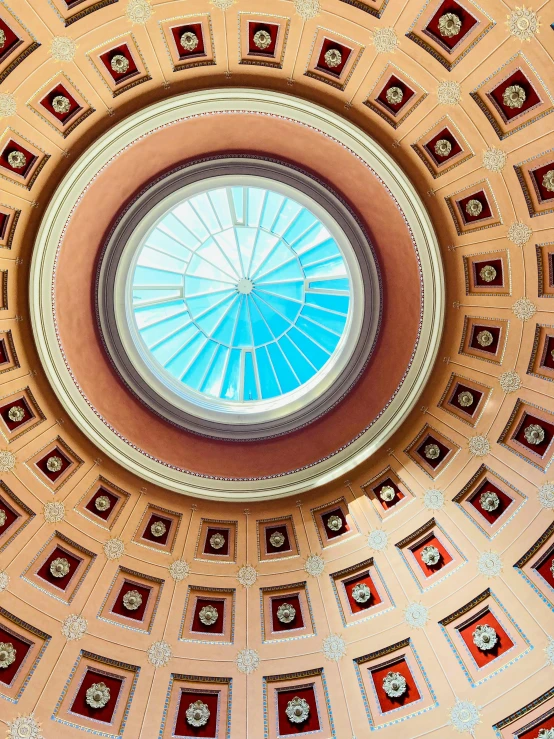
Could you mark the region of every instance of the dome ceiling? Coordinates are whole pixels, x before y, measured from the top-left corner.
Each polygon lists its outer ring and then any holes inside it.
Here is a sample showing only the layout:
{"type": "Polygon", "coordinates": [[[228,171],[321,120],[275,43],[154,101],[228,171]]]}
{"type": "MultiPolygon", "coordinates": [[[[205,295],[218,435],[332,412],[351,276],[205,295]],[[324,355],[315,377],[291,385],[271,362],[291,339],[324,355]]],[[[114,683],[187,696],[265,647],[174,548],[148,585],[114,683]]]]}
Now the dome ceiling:
{"type": "Polygon", "coordinates": [[[349,739],[380,730],[384,737],[470,735],[480,739],[550,739],[554,732],[552,612],[554,608],[553,358],[554,232],[553,68],[547,5],[520,8],[505,2],[360,0],[186,1],[24,0],[0,3],[0,174],[4,186],[0,207],[0,374],[0,736],[43,739],[91,734],[108,737],[311,737],[349,739]],[[195,304],[198,277],[211,280],[208,296],[213,301],[216,275],[198,265],[214,241],[222,244],[215,268],[229,264],[233,301],[248,307],[247,342],[236,332],[220,351],[239,352],[238,374],[220,374],[217,404],[205,392],[216,359],[179,366],[171,383],[134,313],[159,282],[137,282],[145,265],[164,280],[166,219],[206,192],[233,205],[195,206],[209,228],[182,259],[176,291],[208,342],[215,338],[195,304]],[[296,241],[293,219],[280,228],[255,215],[258,179],[294,212],[296,201],[333,236],[320,260],[304,259],[312,245],[296,241]],[[225,234],[228,226],[239,239],[275,238],[282,247],[270,291],[225,234]],[[289,387],[254,319],[265,289],[273,315],[289,318],[286,345],[275,322],[273,335],[298,385],[289,387]],[[289,407],[281,415],[261,380],[271,376],[289,407]],[[311,304],[331,315],[310,334],[311,304]],[[227,402],[262,404],[228,413],[227,402]],[[274,373],[264,375],[262,346],[274,373]],[[299,349],[312,369],[302,376],[299,349]]]}
{"type": "Polygon", "coordinates": [[[413,405],[432,363],[440,336],[443,301],[443,284],[436,241],[420,202],[400,171],[370,139],[332,119],[318,129],[308,123],[323,116],[321,109],[274,94],[218,91],[172,99],[169,105],[149,109],[115,127],[72,169],[54,197],[39,234],[31,281],[40,290],[41,300],[33,305],[33,319],[41,354],[54,386],[72,416],[109,454],[130,468],[180,491],[209,495],[261,497],[265,491],[280,495],[312,487],[322,475],[337,477],[384,442],[413,405]],[[280,413],[278,404],[268,405],[276,413],[263,423],[248,423],[253,441],[246,442],[245,418],[233,426],[232,415],[223,428],[208,408],[195,414],[205,414],[206,426],[198,419],[190,422],[168,392],[169,382],[150,381],[133,358],[145,350],[128,348],[133,342],[127,320],[118,315],[120,275],[126,275],[142,212],[152,221],[182,189],[210,175],[240,177],[239,172],[264,174],[273,181],[304,188],[309,197],[318,197],[323,212],[334,221],[349,252],[354,285],[353,312],[342,370],[338,367],[313,388],[313,400],[305,407],[290,393],[288,416],[280,413]],[[251,140],[257,141],[258,160],[209,159],[205,164],[195,162],[200,156],[213,157],[221,148],[251,154],[251,140]],[[133,199],[120,215],[121,200],[106,201],[107,186],[124,179],[123,201],[133,199]],[[183,141],[181,156],[193,161],[166,176],[159,174],[175,164],[175,139],[183,141]],[[337,169],[349,174],[350,182],[333,194],[320,183],[332,182],[337,169]],[[215,104],[224,111],[205,116],[198,112],[215,104]],[[124,381],[113,374],[103,343],[124,381]],[[299,175],[274,160],[294,162],[299,175]],[[394,301],[394,291],[402,290],[403,302],[394,301]],[[237,121],[230,141],[229,120],[237,121]],[[289,147],[274,145],[285,137],[289,147]],[[314,146],[325,156],[312,157],[314,146]],[[246,443],[238,455],[236,441],[246,443]],[[143,396],[156,415],[144,407],[143,396]],[[78,300],[86,292],[90,301],[78,300]]]}

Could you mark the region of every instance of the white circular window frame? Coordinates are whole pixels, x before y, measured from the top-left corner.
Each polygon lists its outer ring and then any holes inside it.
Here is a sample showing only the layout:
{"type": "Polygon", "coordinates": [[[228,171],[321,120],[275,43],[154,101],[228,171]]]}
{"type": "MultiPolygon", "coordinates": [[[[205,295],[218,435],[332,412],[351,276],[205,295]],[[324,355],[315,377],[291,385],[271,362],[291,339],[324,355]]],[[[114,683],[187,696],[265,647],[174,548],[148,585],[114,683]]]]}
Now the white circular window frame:
{"type": "Polygon", "coordinates": [[[382,148],[360,129],[336,114],[316,104],[284,94],[255,89],[235,88],[185,93],[152,105],[130,116],[112,128],[90,147],[66,175],[51,199],[37,236],[31,268],[30,291],[30,307],[33,330],[42,365],[53,388],[67,412],[83,433],[105,453],[126,469],[152,483],[181,493],[214,500],[260,500],[298,494],[341,477],[377,451],[398,428],[417,401],[427,381],[438,351],[444,319],[445,296],[444,279],[439,247],[429,216],[419,196],[402,170],[382,148]],[[202,476],[170,466],[150,457],[123,438],[94,411],[74,381],[58,341],[55,321],[53,279],[57,252],[66,222],[79,198],[102,167],[132,142],[159,127],[190,117],[218,112],[250,112],[283,117],[321,131],[339,142],[368,164],[384,182],[396,199],[412,231],[420,261],[423,284],[423,305],[420,336],[411,365],[398,392],[377,420],[347,446],[310,466],[278,476],[259,479],[226,479],[202,476]]]}
{"type": "MultiPolygon", "coordinates": [[[[133,382],[113,351],[110,352],[123,377],[141,398],[150,390],[154,390],[153,409],[167,416],[172,407],[176,412],[171,414],[171,420],[191,430],[221,438],[259,438],[284,431],[281,419],[292,416],[304,425],[325,410],[320,402],[346,369],[360,338],[364,317],[365,302],[373,317],[366,343],[371,348],[376,333],[379,310],[378,280],[375,265],[370,263],[371,274],[367,288],[373,295],[364,295],[364,283],[357,258],[344,231],[328,211],[304,192],[278,180],[257,175],[236,174],[202,179],[177,190],[153,207],[134,229],[119,258],[113,288],[113,303],[117,332],[127,357],[145,384],[142,388],[133,382]],[[210,397],[186,386],[160,367],[150,355],[134,322],[132,305],[133,277],[139,254],[151,231],[163,217],[179,203],[206,190],[230,186],[243,186],[267,188],[294,200],[312,212],[333,236],[343,256],[351,286],[350,305],[345,328],[333,353],[324,366],[305,383],[289,393],[273,398],[251,402],[234,402],[210,397]],[[165,414],[154,399],[161,398],[166,401],[165,414]],[[307,406],[314,406],[312,412],[307,412],[307,406]]],[[[287,418],[286,431],[294,428],[294,421],[287,418]]],[[[104,336],[109,333],[101,314],[104,336]]],[[[103,285],[102,275],[98,284],[103,285]]]]}

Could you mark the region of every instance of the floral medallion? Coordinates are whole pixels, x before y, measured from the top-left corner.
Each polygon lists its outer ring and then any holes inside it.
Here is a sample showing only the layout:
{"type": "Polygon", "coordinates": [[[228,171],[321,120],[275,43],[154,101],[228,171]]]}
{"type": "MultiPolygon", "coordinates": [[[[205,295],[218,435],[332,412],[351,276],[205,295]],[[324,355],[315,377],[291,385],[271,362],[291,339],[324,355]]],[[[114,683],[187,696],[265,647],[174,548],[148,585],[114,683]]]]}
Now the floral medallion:
{"type": "Polygon", "coordinates": [[[279,531],[274,531],[271,535],[269,539],[270,544],[275,548],[279,548],[283,545],[285,541],[285,537],[283,533],[279,531]]]}
{"type": "Polygon", "coordinates": [[[316,554],[312,554],[306,559],[304,567],[305,571],[310,575],[314,577],[319,577],[323,573],[325,565],[324,559],[320,556],[316,554]]]}
{"type": "Polygon", "coordinates": [[[495,510],[499,507],[500,501],[498,496],[495,492],[491,491],[487,491],[482,493],[479,499],[480,506],[484,511],[491,512],[495,510]]]}
{"type": "Polygon", "coordinates": [[[133,611],[137,610],[141,606],[143,601],[142,596],[139,591],[135,590],[128,590],[124,595],[122,600],[124,608],[128,610],[133,611]]]}
{"type": "Polygon", "coordinates": [[[151,524],[150,530],[152,534],[155,538],[160,538],[166,533],[167,529],[165,524],[161,521],[157,521],[151,524]]]}
{"type": "Polygon", "coordinates": [[[420,603],[412,602],[406,608],[404,612],[404,619],[407,624],[413,628],[424,628],[429,618],[428,608],[420,603]]]}
{"type": "Polygon", "coordinates": [[[407,691],[407,683],[405,678],[398,672],[390,671],[383,680],[383,688],[386,694],[390,697],[396,698],[401,696],[407,691]]]}
{"type": "Polygon", "coordinates": [[[240,584],[249,589],[253,584],[254,585],[258,577],[257,572],[253,566],[249,565],[244,565],[238,570],[237,578],[240,584]]]}
{"type": "Polygon", "coordinates": [[[76,614],[71,614],[62,622],[61,631],[64,637],[69,641],[77,641],[81,639],[86,632],[88,623],[85,618],[76,614]]]}
{"type": "Polygon", "coordinates": [[[441,557],[440,551],[433,545],[428,546],[424,547],[421,553],[421,558],[424,563],[429,566],[433,566],[437,564],[441,557]]]}
{"type": "Polygon", "coordinates": [[[502,570],[502,562],[500,557],[497,553],[490,551],[480,554],[477,564],[479,573],[487,577],[495,577],[499,576],[502,570]]]}
{"type": "Polygon", "coordinates": [[[56,558],[51,562],[50,567],[50,572],[54,577],[59,578],[65,577],[69,573],[70,569],[70,564],[66,558],[56,558]]]}
{"type": "Polygon", "coordinates": [[[331,634],[325,638],[323,642],[322,651],[326,659],[337,662],[346,655],[346,643],[342,636],[335,634],[331,634]]]}
{"type": "Polygon", "coordinates": [[[169,567],[169,571],[170,575],[175,582],[180,582],[188,577],[190,573],[190,567],[186,561],[182,560],[174,560],[169,567]]]}
{"type": "Polygon", "coordinates": [[[0,642],[0,669],[5,669],[15,662],[16,656],[16,650],[11,642],[0,642]]]}
{"type": "Polygon", "coordinates": [[[199,613],[199,618],[202,623],[207,626],[211,626],[215,624],[218,619],[219,614],[216,608],[212,605],[209,605],[202,607],[199,613]]]}
{"type": "Polygon", "coordinates": [[[423,500],[424,506],[427,510],[439,510],[443,508],[445,503],[444,493],[440,490],[434,489],[430,489],[425,492],[423,500]]]}
{"type": "Polygon", "coordinates": [[[498,641],[498,636],[494,628],[486,624],[478,625],[472,635],[473,643],[482,651],[488,651],[494,648],[498,641]]]}
{"type": "Polygon", "coordinates": [[[367,542],[369,547],[377,551],[381,551],[385,549],[388,543],[388,534],[384,530],[380,529],[374,529],[369,533],[367,542]]]}
{"type": "Polygon", "coordinates": [[[337,515],[333,515],[328,518],[327,523],[327,528],[334,532],[337,532],[341,530],[343,526],[343,522],[341,517],[337,515]]]}
{"type": "Polygon", "coordinates": [[[91,685],[86,692],[86,704],[95,709],[102,708],[107,705],[110,699],[110,688],[103,682],[99,682],[91,685]]]}
{"type": "Polygon", "coordinates": [[[254,649],[246,648],[239,651],[236,658],[236,665],[238,670],[242,673],[249,674],[258,669],[260,661],[258,653],[254,649]]]}
{"type": "Polygon", "coordinates": [[[490,451],[490,443],[486,437],[478,435],[470,437],[468,441],[468,446],[470,453],[474,456],[479,457],[486,456],[490,451]]]}
{"type": "Polygon", "coordinates": [[[148,661],[155,667],[163,667],[168,664],[172,657],[172,651],[170,645],[164,641],[156,641],[148,648],[148,661]]]}
{"type": "Polygon", "coordinates": [[[204,726],[208,722],[210,715],[210,711],[207,705],[200,700],[197,700],[189,705],[186,711],[186,719],[188,724],[196,728],[204,726]]]}
{"type": "Polygon", "coordinates": [[[282,623],[287,624],[291,623],[294,619],[296,615],[296,610],[293,605],[288,603],[284,603],[279,606],[277,610],[277,616],[278,620],[282,623]]]}
{"type": "Polygon", "coordinates": [[[360,604],[363,604],[369,601],[371,597],[371,591],[369,587],[366,583],[359,583],[354,586],[352,592],[352,596],[355,601],[360,604]]]}
{"type": "Polygon", "coordinates": [[[310,710],[308,702],[303,698],[297,696],[288,702],[285,712],[288,718],[292,723],[299,724],[305,722],[309,716],[310,710]]]}

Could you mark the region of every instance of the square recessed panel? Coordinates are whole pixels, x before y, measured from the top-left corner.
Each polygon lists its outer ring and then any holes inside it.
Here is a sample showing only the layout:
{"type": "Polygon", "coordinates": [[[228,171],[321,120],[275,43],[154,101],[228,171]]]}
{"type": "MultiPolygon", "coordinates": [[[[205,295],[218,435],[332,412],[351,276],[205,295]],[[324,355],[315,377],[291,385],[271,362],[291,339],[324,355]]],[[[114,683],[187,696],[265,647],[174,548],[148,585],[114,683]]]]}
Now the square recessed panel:
{"type": "Polygon", "coordinates": [[[95,111],[69,77],[63,73],[59,73],[42,86],[28,103],[29,107],[36,113],[52,128],[65,138],[83,121],[95,111]]]}
{"type": "Polygon", "coordinates": [[[29,425],[32,421],[36,420],[36,416],[32,408],[31,404],[24,395],[11,399],[6,403],[0,404],[0,417],[5,425],[6,432],[13,436],[22,428],[29,425]]]}
{"type": "Polygon", "coordinates": [[[2,83],[13,70],[36,49],[40,46],[36,39],[26,27],[21,22],[7,5],[3,3],[0,7],[0,29],[4,35],[4,44],[0,52],[0,83],[2,83]]]}
{"type": "Polygon", "coordinates": [[[95,11],[106,7],[118,1],[119,0],[49,0],[49,4],[55,11],[58,17],[63,23],[67,27],[80,20],[86,17],[91,13],[95,11]]]}
{"type": "Polygon", "coordinates": [[[498,318],[491,319],[482,317],[465,315],[459,353],[464,355],[482,359],[488,362],[500,365],[503,360],[508,334],[509,320],[498,318]]]}
{"type": "Polygon", "coordinates": [[[298,685],[291,688],[285,687],[277,689],[276,694],[276,706],[278,730],[279,736],[285,736],[303,734],[312,734],[321,732],[321,725],[318,708],[316,694],[314,685],[309,683],[305,685],[298,685]],[[288,704],[295,699],[304,702],[308,707],[308,716],[299,724],[292,721],[287,713],[288,704]]]}
{"type": "Polygon", "coordinates": [[[133,541],[137,544],[168,553],[172,552],[182,517],[182,514],[171,511],[167,509],[151,505],[148,505],[143,514],[136,530],[133,536],[133,541]]]}
{"type": "Polygon", "coordinates": [[[264,723],[267,728],[265,735],[268,739],[278,739],[290,736],[314,736],[320,739],[333,739],[336,735],[330,719],[330,706],[323,668],[306,671],[263,677],[264,696],[263,700],[264,712],[264,723]],[[307,719],[299,723],[291,721],[286,712],[288,705],[295,698],[303,699],[309,707],[307,719]]]}
{"type": "Polygon", "coordinates": [[[114,98],[141,83],[151,79],[147,68],[133,33],[129,33],[112,40],[109,45],[104,44],[93,49],[87,53],[87,57],[114,98]]]}
{"type": "Polygon", "coordinates": [[[166,697],[159,738],[166,739],[201,737],[207,737],[211,739],[231,739],[231,713],[232,679],[224,677],[204,677],[172,673],[166,697]],[[196,728],[191,727],[186,717],[187,709],[198,700],[208,706],[210,714],[208,721],[203,727],[196,728]]]}
{"type": "Polygon", "coordinates": [[[120,567],[114,577],[101,607],[98,617],[129,629],[150,633],[163,589],[164,581],[146,574],[120,567]]]}
{"type": "Polygon", "coordinates": [[[499,439],[498,443],[539,469],[543,471],[547,470],[552,460],[554,433],[554,415],[547,410],[518,399],[511,415],[499,439]]]}
{"type": "Polygon", "coordinates": [[[445,199],[454,222],[458,235],[462,235],[472,232],[494,227],[502,224],[502,218],[496,202],[496,199],[487,180],[483,180],[445,197],[445,199]]]}
{"type": "Polygon", "coordinates": [[[470,94],[487,118],[500,139],[503,139],[551,112],[554,108],[553,100],[536,71],[521,52],[511,58],[499,69],[486,79],[470,94]]]}
{"type": "Polygon", "coordinates": [[[89,667],[84,674],[82,680],[70,706],[69,712],[73,714],[79,715],[86,719],[91,720],[100,724],[112,724],[115,711],[124,682],[123,676],[109,672],[108,670],[89,667]],[[103,683],[107,687],[110,692],[110,699],[107,704],[101,707],[91,707],[86,700],[88,690],[99,683],[103,683]]]}
{"type": "Polygon", "coordinates": [[[257,522],[258,554],[260,561],[264,561],[279,560],[288,558],[298,556],[298,545],[294,523],[292,517],[286,517],[263,520],[257,522]]]}
{"type": "Polygon", "coordinates": [[[492,391],[491,387],[484,385],[464,376],[453,373],[449,379],[447,386],[438,404],[446,412],[474,428],[481,417],[492,391]]]}
{"type": "Polygon", "coordinates": [[[429,476],[434,479],[445,469],[455,456],[460,448],[457,444],[430,426],[426,425],[410,445],[404,452],[429,476]]]}
{"type": "Polygon", "coordinates": [[[434,178],[438,177],[472,158],[474,154],[462,133],[448,116],[443,116],[433,127],[429,129],[415,141],[412,147],[434,178]]]}
{"type": "Polygon", "coordinates": [[[354,659],[358,679],[363,691],[367,715],[371,729],[384,728],[417,715],[437,705],[436,697],[423,669],[420,659],[409,638],[378,651],[354,659]],[[405,692],[397,697],[388,695],[384,687],[384,681],[391,672],[393,680],[398,672],[405,681],[405,692]]]}
{"type": "Polygon", "coordinates": [[[478,668],[487,667],[513,647],[514,643],[489,607],[485,607],[460,625],[457,630],[465,646],[478,668]],[[490,629],[494,630],[497,641],[492,648],[483,649],[474,642],[479,638],[479,630],[483,631],[485,639],[494,640],[494,636],[490,633],[490,629]]]}
{"type": "Polygon", "coordinates": [[[388,518],[401,510],[414,499],[412,492],[396,472],[388,467],[361,487],[368,497],[377,513],[381,519],[388,518]]]}
{"type": "Polygon", "coordinates": [[[45,416],[40,409],[29,387],[11,393],[0,398],[0,430],[5,439],[9,442],[18,438],[32,429],[36,427],[45,420],[45,416]]]}
{"type": "Polygon", "coordinates": [[[313,39],[311,53],[304,74],[341,90],[345,89],[363,53],[364,47],[357,42],[327,29],[318,28],[313,39]]]}
{"type": "Polygon", "coordinates": [[[71,603],[94,561],[97,555],[69,539],[61,533],[56,531],[38,552],[22,574],[22,578],[43,592],[64,602],[71,603]],[[53,574],[51,567],[56,570],[57,575],[53,574]]]}
{"type": "Polygon", "coordinates": [[[207,643],[233,644],[234,639],[235,590],[230,588],[214,588],[195,586],[190,585],[188,590],[185,602],[181,627],[180,640],[207,643]]]}
{"type": "Polygon", "coordinates": [[[2,552],[27,525],[36,514],[22,501],[14,494],[4,482],[0,480],[0,552],[2,552]]]}
{"type": "Polygon", "coordinates": [[[529,374],[551,382],[554,381],[554,326],[542,324],[536,325],[533,347],[527,372],[529,374]]]}
{"type": "Polygon", "coordinates": [[[554,151],[552,149],[534,156],[514,166],[519,181],[528,207],[529,215],[533,217],[550,213],[554,211],[554,151]]]}
{"type": "Polygon", "coordinates": [[[130,497],[130,494],[126,492],[100,475],[88,489],[78,503],[76,509],[79,513],[103,528],[111,529],[113,527],[130,497]]]}
{"type": "Polygon", "coordinates": [[[228,563],[235,563],[237,554],[237,529],[238,525],[236,521],[224,521],[209,519],[202,519],[199,529],[196,546],[195,559],[207,561],[223,562],[228,563]]]}
{"type": "Polygon", "coordinates": [[[420,590],[424,591],[436,585],[464,564],[467,560],[461,551],[447,533],[434,519],[430,520],[411,534],[396,544],[397,548],[420,590]]]}
{"type": "Polygon", "coordinates": [[[505,527],[520,510],[527,500],[526,496],[515,488],[511,483],[495,474],[487,465],[482,465],[453,500],[487,538],[492,539],[505,527]]]}
{"type": "Polygon", "coordinates": [[[215,57],[211,16],[206,14],[173,17],[159,22],[159,26],[164,40],[164,44],[172,65],[174,72],[184,69],[216,64],[215,57]]]}
{"type": "Polygon", "coordinates": [[[309,636],[315,633],[308,590],[305,581],[288,585],[260,588],[260,598],[262,614],[262,642],[287,640],[309,636]]]}
{"type": "Polygon", "coordinates": [[[27,460],[25,464],[37,478],[53,492],[59,491],[85,462],[59,437],[51,441],[27,460]]]}
{"type": "Polygon", "coordinates": [[[11,645],[15,651],[14,660],[10,665],[0,670],[0,692],[6,700],[15,703],[19,700],[48,645],[51,637],[47,634],[0,607],[0,643],[11,645]]]}
{"type": "Polygon", "coordinates": [[[290,19],[285,17],[265,14],[255,14],[244,12],[239,12],[239,35],[240,63],[249,65],[270,66],[282,68],[286,47],[286,43],[289,31],[290,19]]]}
{"type": "Polygon", "coordinates": [[[372,558],[365,561],[343,569],[330,575],[331,581],[344,626],[350,626],[367,620],[375,616],[390,611],[394,606],[390,593],[376,563],[372,558]]]}
{"type": "Polygon", "coordinates": [[[377,18],[380,18],[384,12],[388,4],[388,0],[340,0],[344,2],[377,18]]]}
{"type": "Polygon", "coordinates": [[[312,518],[315,525],[320,543],[322,547],[330,546],[350,538],[358,533],[358,528],[354,519],[344,498],[341,498],[311,510],[312,518]]]}
{"type": "Polygon", "coordinates": [[[398,128],[426,97],[428,93],[407,74],[390,62],[381,73],[364,103],[368,107],[391,125],[394,129],[398,128]]]}
{"type": "Polygon", "coordinates": [[[446,68],[449,72],[466,56],[494,25],[494,21],[476,4],[467,0],[462,1],[452,0],[428,0],[416,18],[406,36],[423,48],[446,68]]]}
{"type": "Polygon", "coordinates": [[[463,256],[465,277],[466,295],[481,296],[511,296],[511,280],[509,254],[508,250],[501,250],[494,252],[484,252],[463,256]]]}
{"type": "Polygon", "coordinates": [[[459,664],[472,686],[478,685],[512,664],[530,650],[531,646],[529,641],[498,599],[488,588],[461,608],[439,622],[450,646],[455,653],[459,664]]]}
{"type": "Polygon", "coordinates": [[[20,210],[4,204],[0,204],[0,248],[11,249],[17,223],[21,214],[20,210]]]}
{"type": "Polygon", "coordinates": [[[29,140],[8,127],[0,140],[0,178],[30,190],[49,158],[45,152],[29,140]]]}
{"type": "Polygon", "coordinates": [[[542,730],[554,729],[554,688],[550,688],[529,703],[500,721],[492,727],[499,739],[536,739],[542,730]]]}
{"type": "Polygon", "coordinates": [[[514,566],[531,586],[544,603],[554,610],[554,573],[552,569],[554,565],[554,523],[552,523],[533,545],[514,566]]]}
{"type": "Polygon", "coordinates": [[[536,245],[538,277],[538,297],[550,298],[554,297],[554,242],[548,242],[536,245]]]}
{"type": "Polygon", "coordinates": [[[139,667],[82,650],[79,655],[51,717],[56,721],[78,729],[84,729],[91,733],[100,733],[105,736],[121,736],[124,730],[131,702],[140,670],[139,667]],[[94,708],[87,704],[86,697],[87,690],[97,683],[103,683],[110,689],[110,699],[105,706],[94,708]]]}
{"type": "Polygon", "coordinates": [[[404,657],[400,657],[389,661],[385,664],[376,667],[370,671],[370,677],[376,696],[379,709],[383,715],[397,710],[418,702],[421,700],[421,695],[410,670],[409,666],[404,657]],[[396,697],[388,695],[384,688],[384,682],[391,673],[395,675],[401,675],[405,681],[405,692],[400,696],[396,697]]]}
{"type": "Polygon", "coordinates": [[[19,360],[16,352],[11,330],[0,330],[0,374],[19,368],[20,366],[19,360]]]}

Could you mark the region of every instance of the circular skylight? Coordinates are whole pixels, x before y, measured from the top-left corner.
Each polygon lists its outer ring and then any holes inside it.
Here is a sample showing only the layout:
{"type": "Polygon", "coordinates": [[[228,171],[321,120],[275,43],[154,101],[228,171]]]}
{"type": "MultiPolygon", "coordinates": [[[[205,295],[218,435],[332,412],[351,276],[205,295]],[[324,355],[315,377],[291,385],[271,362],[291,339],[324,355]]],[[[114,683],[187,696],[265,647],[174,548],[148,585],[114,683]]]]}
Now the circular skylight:
{"type": "Polygon", "coordinates": [[[334,373],[352,327],[354,283],[361,288],[355,257],[337,223],[312,199],[290,187],[267,179],[250,177],[205,181],[170,201],[144,233],[129,265],[125,267],[126,319],[136,352],[154,375],[183,400],[197,407],[197,414],[231,413],[235,423],[258,414],[274,413],[288,405],[311,400],[322,379],[334,373]]]}

